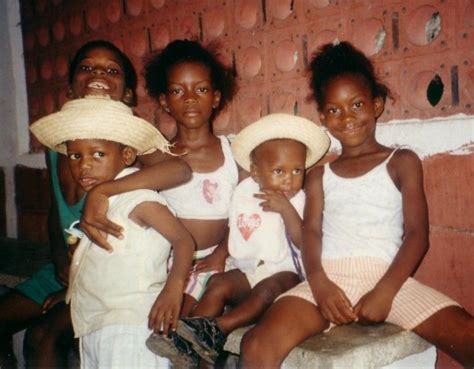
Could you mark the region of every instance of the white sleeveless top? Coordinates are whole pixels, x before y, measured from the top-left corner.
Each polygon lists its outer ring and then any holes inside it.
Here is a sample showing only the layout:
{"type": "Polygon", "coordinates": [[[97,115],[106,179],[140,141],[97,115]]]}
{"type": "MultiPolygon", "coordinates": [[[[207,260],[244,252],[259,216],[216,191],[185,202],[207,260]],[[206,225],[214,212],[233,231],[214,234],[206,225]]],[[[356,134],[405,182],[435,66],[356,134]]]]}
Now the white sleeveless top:
{"type": "Polygon", "coordinates": [[[225,136],[218,136],[221,142],[221,146],[224,157],[224,164],[213,172],[204,173],[194,172],[191,180],[184,184],[170,189],[159,192],[167,201],[170,207],[175,211],[178,218],[187,219],[227,219],[232,194],[238,182],[238,169],[232,154],[228,140],[225,136]]]}
{"type": "Polygon", "coordinates": [[[329,164],[325,164],[323,178],[324,203],[322,233],[322,259],[330,259],[354,257],[377,257],[391,263],[399,249],[402,242],[403,228],[402,198],[400,192],[393,182],[387,170],[387,165],[397,149],[395,149],[383,162],[366,173],[358,177],[352,178],[344,178],[337,175],[332,171],[329,164]]]}
{"type": "MultiPolygon", "coordinates": [[[[275,212],[264,212],[259,204],[263,201],[254,197],[254,194],[261,192],[258,185],[251,176],[239,183],[234,193],[232,200],[229,218],[229,233],[228,250],[235,266],[242,270],[252,270],[256,268],[257,264],[261,261],[276,263],[281,262],[290,256],[291,251],[288,242],[285,225],[280,214],[275,212]]],[[[289,200],[301,218],[303,215],[305,196],[305,191],[301,190],[289,200]]]]}

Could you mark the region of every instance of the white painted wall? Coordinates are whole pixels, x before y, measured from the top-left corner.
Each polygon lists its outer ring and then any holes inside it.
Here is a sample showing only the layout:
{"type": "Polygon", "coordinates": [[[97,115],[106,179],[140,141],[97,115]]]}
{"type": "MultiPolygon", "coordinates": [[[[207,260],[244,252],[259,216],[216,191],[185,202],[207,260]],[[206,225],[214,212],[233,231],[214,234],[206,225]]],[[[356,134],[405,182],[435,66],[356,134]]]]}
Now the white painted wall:
{"type": "Polygon", "coordinates": [[[2,49],[0,53],[0,166],[5,170],[7,205],[7,236],[16,237],[17,231],[13,169],[16,164],[20,164],[35,167],[45,167],[44,154],[29,155],[28,113],[23,53],[23,44],[20,23],[19,0],[0,0],[0,44],[2,49]]]}
{"type": "MultiPolygon", "coordinates": [[[[15,165],[20,164],[36,168],[45,167],[44,156],[40,154],[29,154],[28,114],[22,38],[20,23],[20,16],[18,0],[0,0],[0,44],[2,48],[0,56],[0,166],[4,168],[6,176],[7,208],[7,235],[16,238],[17,230],[16,211],[14,201],[13,169],[15,165]]],[[[402,144],[408,145],[418,153],[422,158],[439,153],[449,152],[456,155],[461,154],[471,154],[474,150],[474,116],[457,115],[452,117],[438,118],[427,121],[412,120],[400,121],[395,121],[379,125],[377,129],[377,136],[381,143],[391,146],[402,144]]],[[[333,139],[331,150],[338,150],[338,144],[333,139]]]]}

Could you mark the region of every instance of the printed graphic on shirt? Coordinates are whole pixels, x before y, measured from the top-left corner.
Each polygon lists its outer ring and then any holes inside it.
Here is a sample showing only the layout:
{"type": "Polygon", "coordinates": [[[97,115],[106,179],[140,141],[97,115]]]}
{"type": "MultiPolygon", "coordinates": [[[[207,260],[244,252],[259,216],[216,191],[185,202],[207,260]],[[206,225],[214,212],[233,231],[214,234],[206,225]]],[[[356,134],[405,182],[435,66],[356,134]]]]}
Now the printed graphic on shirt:
{"type": "Polygon", "coordinates": [[[243,238],[247,241],[255,230],[259,228],[261,224],[261,219],[260,215],[256,214],[246,215],[248,214],[240,213],[237,219],[237,226],[243,238]]]}
{"type": "Polygon", "coordinates": [[[220,199],[220,195],[218,189],[218,183],[214,181],[208,180],[210,179],[205,179],[203,182],[202,191],[204,198],[208,203],[212,204],[218,202],[220,199]]]}

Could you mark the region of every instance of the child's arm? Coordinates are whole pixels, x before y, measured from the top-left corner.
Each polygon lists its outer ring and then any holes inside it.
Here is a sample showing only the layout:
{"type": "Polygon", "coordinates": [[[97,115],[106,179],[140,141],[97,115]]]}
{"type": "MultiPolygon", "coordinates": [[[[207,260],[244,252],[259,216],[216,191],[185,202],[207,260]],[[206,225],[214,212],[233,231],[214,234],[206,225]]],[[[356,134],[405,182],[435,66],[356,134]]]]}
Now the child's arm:
{"type": "Polygon", "coordinates": [[[263,211],[270,212],[276,212],[280,214],[283,219],[286,231],[293,244],[299,248],[301,248],[302,240],[302,230],[303,222],[297,211],[286,197],[282,193],[271,190],[263,190],[260,194],[255,194],[254,197],[263,200],[260,204],[263,211]]]}
{"type": "Polygon", "coordinates": [[[194,242],[190,234],[171,212],[167,207],[155,202],[144,202],[137,206],[130,214],[130,218],[140,225],[152,227],[156,230],[171,243],[173,250],[173,265],[167,279],[165,286],[157,298],[149,314],[149,327],[156,333],[162,330],[164,335],[167,335],[170,328],[175,330],[178,322],[183,296],[186,281],[188,277],[192,264],[193,253],[195,247],[194,242]]]}
{"type": "Polygon", "coordinates": [[[336,324],[341,324],[348,323],[356,319],[350,301],[342,290],[328,278],[322,266],[321,256],[322,250],[322,216],[324,205],[323,189],[322,184],[323,167],[316,167],[307,174],[305,189],[306,195],[303,228],[303,235],[302,258],[308,281],[315,299],[318,305],[319,310],[324,318],[336,324]]]}
{"type": "Polygon", "coordinates": [[[384,321],[389,313],[393,299],[407,278],[413,274],[421,261],[428,248],[428,233],[429,229],[427,205],[423,185],[423,175],[421,162],[415,153],[409,150],[398,150],[388,165],[388,169],[395,184],[400,190],[402,197],[404,232],[403,241],[395,258],[387,271],[374,288],[357,303],[354,309],[361,322],[377,322],[384,321]]]}
{"type": "Polygon", "coordinates": [[[112,251],[112,246],[106,241],[107,234],[111,234],[120,239],[123,230],[121,226],[114,223],[107,219],[106,215],[108,208],[108,197],[137,189],[146,189],[159,190],[169,188],[185,182],[191,178],[192,172],[188,165],[181,158],[166,155],[167,160],[153,160],[148,154],[147,163],[155,162],[154,164],[130,175],[113,181],[103,183],[93,188],[88,194],[84,206],[80,225],[85,234],[96,244],[107,250],[112,251]]]}
{"type": "Polygon", "coordinates": [[[226,235],[223,239],[214,250],[211,254],[201,259],[195,261],[194,271],[200,273],[211,271],[223,272],[225,268],[225,261],[229,255],[228,248],[228,240],[229,232],[227,229],[226,235]]]}

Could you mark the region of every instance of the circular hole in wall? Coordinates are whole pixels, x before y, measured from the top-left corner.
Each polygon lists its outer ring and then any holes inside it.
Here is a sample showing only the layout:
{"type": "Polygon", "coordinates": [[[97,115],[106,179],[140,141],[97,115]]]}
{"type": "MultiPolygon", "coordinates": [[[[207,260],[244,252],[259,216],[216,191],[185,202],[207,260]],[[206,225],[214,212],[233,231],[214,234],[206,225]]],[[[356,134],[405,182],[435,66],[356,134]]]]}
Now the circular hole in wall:
{"type": "Polygon", "coordinates": [[[383,47],[385,42],[386,36],[386,32],[382,21],[376,18],[370,18],[357,23],[354,30],[354,42],[357,47],[367,55],[373,55],[379,52],[383,47]]]}
{"type": "Polygon", "coordinates": [[[280,72],[288,72],[292,70],[296,64],[298,57],[298,53],[296,47],[294,43],[288,40],[285,40],[277,44],[274,54],[274,61],[277,68],[280,72]]]}
{"type": "Polygon", "coordinates": [[[45,59],[41,65],[40,72],[41,76],[44,80],[48,80],[51,79],[52,75],[52,65],[50,61],[45,59]]]}
{"type": "Polygon", "coordinates": [[[55,68],[56,66],[56,74],[60,77],[64,77],[67,75],[68,69],[68,61],[67,57],[63,55],[59,55],[56,59],[55,68]]]}
{"type": "Polygon", "coordinates": [[[214,127],[213,131],[215,134],[219,132],[224,132],[229,125],[231,115],[229,109],[225,109],[218,114],[213,122],[213,127],[214,127]]]}
{"type": "Polygon", "coordinates": [[[64,89],[60,89],[62,90],[58,93],[58,107],[62,107],[69,99],[67,95],[68,95],[68,91],[64,89]]]}
{"type": "Polygon", "coordinates": [[[256,24],[257,20],[258,12],[258,6],[256,2],[251,0],[240,0],[240,1],[236,8],[236,23],[243,28],[248,29],[252,28],[256,24]]]}
{"type": "Polygon", "coordinates": [[[35,117],[39,114],[40,106],[40,102],[38,98],[34,96],[30,98],[29,99],[29,111],[30,117],[35,117]]]}
{"type": "Polygon", "coordinates": [[[65,35],[65,28],[64,24],[61,20],[57,20],[53,25],[52,29],[54,38],[58,41],[62,41],[64,39],[65,35]]]}
{"type": "Polygon", "coordinates": [[[442,28],[441,20],[442,22],[441,14],[434,7],[427,5],[415,9],[408,17],[407,35],[410,42],[417,46],[421,46],[429,44],[438,36],[442,28]]]}
{"type": "Polygon", "coordinates": [[[319,9],[321,9],[326,7],[331,4],[331,0],[309,0],[310,4],[315,7],[319,9]]]}
{"type": "Polygon", "coordinates": [[[142,0],[127,0],[127,14],[129,14],[133,16],[137,16],[141,13],[143,4],[142,5],[142,0]]]}
{"type": "Polygon", "coordinates": [[[220,36],[223,32],[225,27],[225,15],[221,9],[212,9],[204,14],[204,31],[206,36],[210,38],[216,38],[220,36]]]}
{"type": "Polygon", "coordinates": [[[444,87],[444,85],[440,76],[436,74],[431,80],[426,91],[426,95],[429,103],[431,104],[429,105],[435,106],[439,103],[443,95],[444,87]]]}
{"type": "Polygon", "coordinates": [[[266,3],[271,6],[271,11],[273,15],[276,19],[283,20],[285,19],[292,14],[293,10],[292,8],[294,3],[294,0],[272,0],[272,2],[270,3],[266,3]]]}
{"type": "Polygon", "coordinates": [[[238,63],[239,69],[239,74],[244,78],[251,78],[256,76],[259,72],[261,68],[262,64],[262,60],[259,49],[255,47],[250,47],[245,50],[241,53],[240,63],[238,63]]]}
{"type": "Polygon", "coordinates": [[[88,26],[93,30],[97,30],[100,26],[101,21],[100,12],[98,8],[92,8],[87,11],[86,16],[86,21],[88,26]]]}
{"type": "Polygon", "coordinates": [[[26,67],[26,76],[28,84],[34,84],[37,80],[37,72],[36,67],[34,64],[30,63],[28,63],[26,67]]]}
{"type": "Polygon", "coordinates": [[[164,48],[170,41],[170,33],[169,29],[165,26],[158,26],[158,27],[151,29],[150,33],[152,42],[152,46],[154,50],[164,48]]]}
{"type": "Polygon", "coordinates": [[[76,36],[80,35],[82,32],[82,20],[80,15],[72,15],[69,21],[69,28],[72,34],[76,36]]]}
{"type": "Polygon", "coordinates": [[[158,9],[159,9],[164,6],[165,0],[150,0],[150,4],[151,4],[153,8],[158,9]]]}
{"type": "Polygon", "coordinates": [[[411,97],[409,100],[413,106],[421,110],[430,108],[437,105],[441,99],[444,91],[444,85],[441,77],[432,71],[421,71],[414,76],[411,83],[411,97]]]}
{"type": "Polygon", "coordinates": [[[43,106],[44,110],[47,114],[51,114],[55,109],[55,104],[54,97],[50,94],[48,94],[44,96],[43,102],[43,106]]]}
{"type": "Polygon", "coordinates": [[[36,11],[40,14],[43,14],[46,8],[47,2],[47,0],[35,0],[35,7],[36,11]]]}
{"type": "Polygon", "coordinates": [[[31,51],[34,47],[35,41],[35,37],[33,33],[31,32],[27,32],[25,35],[24,40],[25,48],[27,51],[31,51]]]}
{"type": "Polygon", "coordinates": [[[112,0],[107,3],[106,8],[105,14],[108,21],[112,22],[110,23],[115,23],[119,21],[121,16],[121,4],[120,0],[112,0]]]}
{"type": "Polygon", "coordinates": [[[47,27],[45,26],[43,26],[38,29],[38,41],[41,46],[46,46],[48,45],[50,40],[49,36],[49,32],[47,27]]]}

